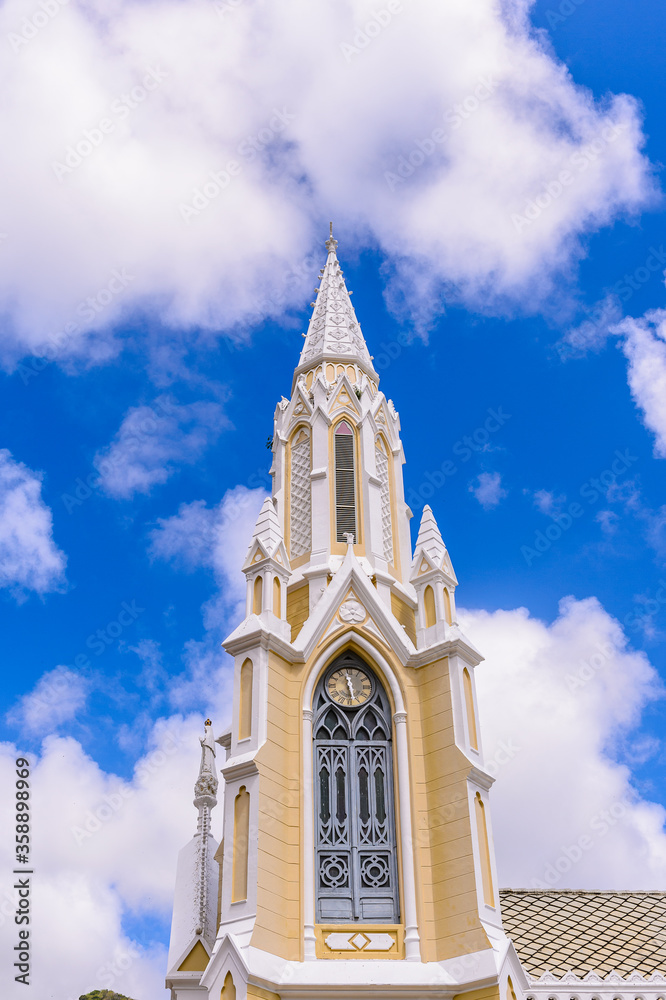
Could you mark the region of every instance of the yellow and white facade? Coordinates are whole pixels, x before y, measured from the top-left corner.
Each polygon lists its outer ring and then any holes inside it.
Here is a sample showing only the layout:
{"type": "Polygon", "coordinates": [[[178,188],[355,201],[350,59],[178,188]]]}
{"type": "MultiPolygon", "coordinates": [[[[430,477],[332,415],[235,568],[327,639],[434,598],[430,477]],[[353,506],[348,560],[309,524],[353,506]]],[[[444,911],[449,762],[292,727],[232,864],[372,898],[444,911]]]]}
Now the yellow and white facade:
{"type": "MultiPolygon", "coordinates": [[[[289,399],[282,398],[275,411],[271,498],[264,503],[242,570],[247,578],[246,617],[223,644],[236,663],[231,729],[217,739],[217,765],[224,791],[224,836],[219,846],[203,825],[180,859],[167,980],[173,1000],[223,1000],[355,997],[371,991],[377,998],[466,996],[471,1000],[522,998],[529,984],[502,926],[493,844],[489,792],[493,779],[485,768],[476,704],[474,672],[482,658],[456,624],[454,568],[430,508],[425,508],[414,552],[410,540],[410,511],[404,500],[400,422],[394,404],[384,396],[353,309],[331,236],[311,319],[289,399]]],[[[209,728],[202,751],[202,767],[210,768],[209,728]]]]}

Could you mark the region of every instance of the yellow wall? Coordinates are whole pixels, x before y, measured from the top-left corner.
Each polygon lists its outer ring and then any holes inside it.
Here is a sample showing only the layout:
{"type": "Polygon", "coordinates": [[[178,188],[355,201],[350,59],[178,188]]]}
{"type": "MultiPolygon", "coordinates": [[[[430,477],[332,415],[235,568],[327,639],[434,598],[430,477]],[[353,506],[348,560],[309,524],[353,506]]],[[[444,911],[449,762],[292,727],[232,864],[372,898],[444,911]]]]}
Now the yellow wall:
{"type": "Polygon", "coordinates": [[[499,1000],[500,993],[499,990],[499,984],[495,984],[485,988],[455,995],[453,1000],[499,1000]]]}
{"type": "Polygon", "coordinates": [[[286,616],[292,630],[291,635],[291,642],[295,640],[306,621],[309,616],[309,585],[306,583],[287,592],[287,601],[286,616]]]}
{"type": "Polygon", "coordinates": [[[416,630],[415,613],[413,609],[393,593],[391,595],[391,609],[393,614],[400,623],[405,626],[405,631],[413,643],[416,644],[416,630]]]}
{"type": "Polygon", "coordinates": [[[413,792],[414,836],[417,852],[417,879],[420,883],[420,933],[424,961],[438,961],[491,947],[479,919],[473,854],[472,827],[468,804],[467,781],[470,763],[454,743],[453,723],[448,661],[444,659],[409,672],[408,713],[413,792]]]}
{"type": "Polygon", "coordinates": [[[247,994],[248,1000],[273,1000],[280,1000],[279,995],[252,984],[248,984],[247,989],[247,994]]]}
{"type": "Polygon", "coordinates": [[[300,753],[301,709],[300,696],[303,667],[294,667],[271,652],[269,656],[267,738],[255,757],[259,775],[258,865],[257,917],[251,942],[254,946],[290,960],[300,960],[302,934],[300,896],[301,873],[300,866],[301,824],[300,792],[301,758],[300,753]]]}
{"type": "MultiPolygon", "coordinates": [[[[408,715],[409,760],[413,797],[412,801],[413,847],[417,885],[417,906],[423,961],[439,961],[491,947],[479,918],[473,855],[473,825],[469,812],[467,785],[470,763],[454,742],[448,662],[445,658],[415,670],[407,670],[385,649],[402,689],[408,715]]],[[[271,652],[268,660],[267,739],[256,755],[259,783],[257,918],[251,944],[289,960],[301,960],[302,939],[302,818],[300,780],[302,772],[301,736],[303,688],[315,655],[321,655],[321,647],[307,665],[291,664],[271,652]]],[[[401,864],[413,862],[411,857],[400,859],[401,864]]],[[[349,630],[349,645],[353,646],[353,631],[349,630]]]]}

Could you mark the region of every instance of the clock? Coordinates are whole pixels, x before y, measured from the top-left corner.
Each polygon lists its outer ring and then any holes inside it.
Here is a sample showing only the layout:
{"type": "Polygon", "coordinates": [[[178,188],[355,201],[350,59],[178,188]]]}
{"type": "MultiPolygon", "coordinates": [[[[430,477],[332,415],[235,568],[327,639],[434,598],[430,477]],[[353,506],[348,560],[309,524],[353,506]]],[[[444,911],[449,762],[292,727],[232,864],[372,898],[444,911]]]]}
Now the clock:
{"type": "Polygon", "coordinates": [[[343,707],[350,708],[355,708],[365,703],[371,695],[372,689],[372,684],[367,674],[363,671],[354,667],[336,669],[329,677],[326,685],[328,693],[331,699],[343,707]]]}

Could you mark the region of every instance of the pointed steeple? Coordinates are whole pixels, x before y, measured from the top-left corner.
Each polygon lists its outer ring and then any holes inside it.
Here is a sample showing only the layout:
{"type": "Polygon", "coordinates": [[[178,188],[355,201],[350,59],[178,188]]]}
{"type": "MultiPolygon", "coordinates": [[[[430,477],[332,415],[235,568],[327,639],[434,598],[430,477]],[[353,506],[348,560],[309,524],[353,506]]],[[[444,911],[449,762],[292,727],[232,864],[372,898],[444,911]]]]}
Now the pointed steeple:
{"type": "Polygon", "coordinates": [[[283,540],[283,535],[279,519],[272,499],[267,497],[263,504],[254,529],[251,546],[255,540],[259,540],[267,555],[272,556],[278,546],[283,540]]]}
{"type": "Polygon", "coordinates": [[[215,910],[214,901],[209,898],[210,881],[209,872],[216,844],[210,842],[210,813],[217,803],[218,780],[215,771],[215,741],[211,720],[207,719],[205,723],[205,736],[200,738],[201,754],[199,774],[194,787],[194,805],[198,810],[197,837],[198,841],[197,858],[196,909],[196,923],[195,934],[202,936],[211,946],[215,936],[214,915],[215,910]]]}
{"type": "Polygon", "coordinates": [[[412,581],[428,571],[424,563],[424,558],[429,562],[432,569],[442,570],[455,586],[457,581],[448,552],[430,505],[426,504],[423,509],[423,513],[415,546],[412,567],[412,581]]]}
{"type": "Polygon", "coordinates": [[[290,572],[290,564],[284,543],[284,537],[281,525],[276,509],[274,500],[270,497],[265,499],[258,517],[243,567],[243,572],[247,573],[261,565],[267,560],[277,563],[281,571],[290,572]]]}
{"type": "Polygon", "coordinates": [[[374,368],[353,307],[336,254],[337,242],[333,237],[331,224],[330,236],[326,243],[328,254],[325,266],[321,274],[313,310],[294,381],[299,374],[323,362],[343,362],[354,363],[377,382],[378,376],[374,368]]]}
{"type": "Polygon", "coordinates": [[[216,935],[217,897],[219,878],[218,862],[215,857],[218,845],[211,832],[211,811],[217,803],[218,782],[215,764],[215,742],[211,720],[205,721],[205,736],[200,738],[201,752],[199,772],[194,787],[194,804],[198,811],[197,829],[193,838],[179,853],[178,859],[168,962],[169,974],[192,988],[194,983],[198,984],[203,969],[210,959],[216,935]]]}
{"type": "Polygon", "coordinates": [[[441,557],[446,550],[441,533],[431,508],[427,503],[423,509],[422,517],[416,542],[415,550],[421,548],[427,553],[438,566],[441,565],[441,557]]]}

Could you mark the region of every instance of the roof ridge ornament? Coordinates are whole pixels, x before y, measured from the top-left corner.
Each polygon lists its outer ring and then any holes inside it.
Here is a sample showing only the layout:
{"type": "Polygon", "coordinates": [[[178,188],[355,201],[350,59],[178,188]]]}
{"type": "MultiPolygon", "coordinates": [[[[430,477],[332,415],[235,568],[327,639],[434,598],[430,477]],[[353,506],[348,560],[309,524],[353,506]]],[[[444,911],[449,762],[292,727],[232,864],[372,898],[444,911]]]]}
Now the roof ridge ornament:
{"type": "Polygon", "coordinates": [[[338,245],[338,241],[333,237],[333,224],[331,221],[329,224],[329,238],[325,241],[325,245],[330,255],[331,252],[335,253],[338,245]]]}

